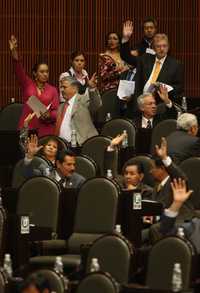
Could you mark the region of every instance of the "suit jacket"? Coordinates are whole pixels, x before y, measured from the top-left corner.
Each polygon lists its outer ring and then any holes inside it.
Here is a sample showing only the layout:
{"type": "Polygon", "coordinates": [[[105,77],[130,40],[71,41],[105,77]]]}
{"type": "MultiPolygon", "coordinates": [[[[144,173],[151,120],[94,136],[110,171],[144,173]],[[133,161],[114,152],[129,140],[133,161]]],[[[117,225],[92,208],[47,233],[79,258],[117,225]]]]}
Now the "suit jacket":
{"type": "Polygon", "coordinates": [[[200,138],[189,135],[186,131],[182,130],[177,130],[166,137],[168,146],[168,152],[169,154],[177,164],[181,163],[184,160],[188,158],[196,156],[200,156],[200,138]]]}
{"type": "MultiPolygon", "coordinates": [[[[136,80],[135,93],[135,97],[138,97],[143,91],[143,89],[151,74],[155,61],[156,56],[151,54],[146,53],[139,57],[132,56],[130,52],[129,45],[129,41],[121,45],[120,53],[123,60],[129,64],[137,67],[136,80]]],[[[170,56],[167,56],[162,67],[158,77],[157,81],[165,83],[173,87],[173,90],[169,92],[171,97],[176,97],[180,96],[183,92],[183,68],[181,64],[174,58],[170,56]]]]}
{"type": "MultiPolygon", "coordinates": [[[[90,92],[83,95],[81,95],[77,94],[72,110],[71,117],[71,126],[76,132],[77,137],[77,141],[79,145],[82,145],[84,141],[93,136],[98,135],[98,133],[95,127],[94,126],[91,116],[93,114],[101,107],[102,103],[100,95],[97,89],[93,91],[89,90],[87,91],[90,92]]],[[[59,108],[57,114],[58,116],[62,113],[65,103],[62,103],[59,108]]]]}
{"type": "MultiPolygon", "coordinates": [[[[153,119],[153,123],[152,128],[153,128],[160,122],[166,119],[176,119],[177,115],[176,109],[175,109],[173,105],[171,106],[173,107],[169,108],[167,106],[163,107],[165,108],[165,111],[160,114],[156,114],[153,119]]],[[[140,113],[136,115],[135,116],[133,119],[133,123],[136,127],[137,129],[142,128],[142,113],[140,113]]]]}
{"type": "MultiPolygon", "coordinates": [[[[200,253],[200,236],[199,238],[200,232],[200,219],[196,217],[194,217],[191,221],[181,224],[181,228],[182,226],[184,229],[185,234],[186,238],[192,242],[196,249],[198,254],[200,253]]],[[[177,231],[176,222],[176,217],[169,217],[164,214],[163,214],[161,218],[160,226],[159,228],[161,235],[168,235],[172,234],[176,235],[177,231]]]]}
{"type": "MultiPolygon", "coordinates": [[[[171,184],[172,180],[176,178],[176,179],[181,178],[185,180],[187,180],[186,176],[182,170],[172,162],[171,165],[166,168],[168,173],[170,177],[165,184],[161,187],[160,191],[157,191],[157,187],[155,187],[153,193],[153,197],[152,199],[160,202],[163,204],[164,208],[168,208],[171,204],[173,200],[173,193],[171,188],[171,184]]],[[[194,217],[195,211],[194,213],[194,208],[190,200],[187,200],[183,205],[177,218],[177,220],[181,222],[185,220],[189,220],[194,217]]]]}
{"type": "Polygon", "coordinates": [[[41,163],[37,168],[37,169],[32,167],[31,162],[30,164],[24,163],[23,174],[26,179],[37,176],[45,176],[55,180],[60,184],[61,187],[68,188],[79,188],[81,185],[85,180],[85,178],[81,175],[75,172],[70,177],[66,178],[61,178],[61,180],[57,181],[56,169],[52,166],[51,168],[47,163],[41,163]]]}

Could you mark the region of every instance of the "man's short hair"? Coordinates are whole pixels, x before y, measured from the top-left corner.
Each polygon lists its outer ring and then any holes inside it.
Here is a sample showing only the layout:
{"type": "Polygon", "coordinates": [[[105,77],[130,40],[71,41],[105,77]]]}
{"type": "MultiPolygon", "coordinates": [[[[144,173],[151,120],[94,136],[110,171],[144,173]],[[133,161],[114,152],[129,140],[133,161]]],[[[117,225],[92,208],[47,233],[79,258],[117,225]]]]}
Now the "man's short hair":
{"type": "Polygon", "coordinates": [[[124,174],[127,167],[132,166],[136,166],[139,174],[144,173],[144,169],[143,164],[139,161],[134,160],[136,159],[131,159],[127,161],[124,165],[122,170],[122,174],[124,174]]]}
{"type": "Polygon", "coordinates": [[[153,46],[154,46],[156,42],[163,40],[166,40],[169,46],[169,40],[167,35],[163,33],[159,33],[155,34],[155,36],[153,38],[153,46]]]}
{"type": "Polygon", "coordinates": [[[35,273],[31,275],[30,275],[23,283],[20,289],[22,290],[19,292],[23,292],[24,290],[30,288],[28,287],[34,286],[38,291],[42,293],[45,289],[48,289],[50,293],[51,290],[49,282],[45,277],[43,274],[39,273],[35,273]]]}
{"type": "Polygon", "coordinates": [[[145,23],[150,22],[152,22],[156,28],[157,26],[157,22],[155,18],[151,16],[146,17],[143,21],[143,25],[144,27],[145,23]]]}
{"type": "Polygon", "coordinates": [[[61,163],[63,163],[65,159],[66,156],[75,157],[76,157],[75,153],[68,149],[64,150],[63,150],[59,152],[58,153],[56,159],[58,161],[61,163]]]}
{"type": "Polygon", "coordinates": [[[60,82],[65,81],[67,81],[70,85],[75,86],[79,88],[80,85],[79,81],[77,81],[74,77],[70,76],[63,76],[60,80],[60,82]]]}
{"type": "Polygon", "coordinates": [[[143,106],[145,97],[152,96],[153,97],[152,93],[148,92],[145,93],[140,95],[137,99],[137,103],[139,107],[143,106]]]}
{"type": "Polygon", "coordinates": [[[187,113],[183,113],[185,114],[181,114],[177,120],[177,129],[186,130],[184,131],[189,131],[192,126],[198,126],[198,124],[197,117],[193,114],[187,113]]]}

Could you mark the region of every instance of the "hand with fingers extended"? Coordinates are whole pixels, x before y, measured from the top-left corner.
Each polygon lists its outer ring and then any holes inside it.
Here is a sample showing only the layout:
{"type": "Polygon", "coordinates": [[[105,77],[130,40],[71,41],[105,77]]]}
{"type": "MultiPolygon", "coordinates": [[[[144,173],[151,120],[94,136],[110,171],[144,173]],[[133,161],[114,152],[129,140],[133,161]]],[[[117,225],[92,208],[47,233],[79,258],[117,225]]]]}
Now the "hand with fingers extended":
{"type": "Polygon", "coordinates": [[[30,122],[36,114],[34,111],[33,113],[29,113],[27,117],[25,118],[24,123],[24,127],[27,128],[28,127],[30,122]]]}
{"type": "Polygon", "coordinates": [[[121,144],[124,139],[126,138],[127,134],[125,133],[123,133],[116,136],[116,137],[112,139],[110,146],[113,148],[121,144]]]}
{"type": "Polygon", "coordinates": [[[162,84],[159,85],[158,93],[161,99],[165,104],[169,104],[171,101],[169,98],[168,91],[166,85],[162,84]]]}
{"type": "Polygon", "coordinates": [[[133,32],[133,22],[129,20],[128,20],[124,22],[123,27],[123,31],[122,35],[124,40],[128,41],[130,38],[133,32]]]}
{"type": "Polygon", "coordinates": [[[179,179],[174,179],[172,183],[171,181],[171,187],[173,191],[173,198],[174,202],[179,203],[183,203],[189,198],[193,191],[192,190],[188,190],[187,192],[187,188],[185,180],[178,178],[179,179]]]}
{"type": "Polygon", "coordinates": [[[165,138],[163,137],[162,136],[161,141],[160,147],[157,145],[155,145],[155,149],[156,155],[162,159],[163,160],[165,160],[166,159],[168,155],[167,150],[167,142],[165,138]]]}
{"type": "Polygon", "coordinates": [[[17,45],[17,40],[15,36],[13,35],[11,35],[11,37],[9,41],[9,46],[12,53],[12,57],[16,60],[18,60],[17,45]]]}
{"type": "Polygon", "coordinates": [[[32,159],[34,156],[35,155],[37,154],[39,150],[43,148],[43,146],[38,146],[38,139],[37,135],[31,135],[30,138],[27,139],[27,158],[32,159]]]}
{"type": "Polygon", "coordinates": [[[88,82],[89,87],[92,88],[96,88],[97,86],[97,76],[96,71],[92,76],[90,80],[88,82]]]}

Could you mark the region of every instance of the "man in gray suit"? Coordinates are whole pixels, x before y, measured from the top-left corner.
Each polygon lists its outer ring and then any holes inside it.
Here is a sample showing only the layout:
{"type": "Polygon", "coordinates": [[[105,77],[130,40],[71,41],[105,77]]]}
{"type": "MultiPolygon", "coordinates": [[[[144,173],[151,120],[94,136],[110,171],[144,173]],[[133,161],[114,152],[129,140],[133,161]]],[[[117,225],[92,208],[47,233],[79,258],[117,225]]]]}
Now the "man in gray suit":
{"type": "Polygon", "coordinates": [[[64,77],[61,81],[61,89],[64,100],[65,98],[65,103],[61,104],[57,114],[57,120],[56,125],[55,134],[65,139],[71,143],[72,131],[75,131],[77,143],[80,145],[82,145],[84,141],[93,136],[98,135],[98,133],[94,126],[91,115],[95,113],[99,108],[102,105],[101,98],[97,89],[96,88],[96,74],[94,74],[88,83],[89,87],[84,95],[78,95],[78,82],[72,76],[64,77]]]}

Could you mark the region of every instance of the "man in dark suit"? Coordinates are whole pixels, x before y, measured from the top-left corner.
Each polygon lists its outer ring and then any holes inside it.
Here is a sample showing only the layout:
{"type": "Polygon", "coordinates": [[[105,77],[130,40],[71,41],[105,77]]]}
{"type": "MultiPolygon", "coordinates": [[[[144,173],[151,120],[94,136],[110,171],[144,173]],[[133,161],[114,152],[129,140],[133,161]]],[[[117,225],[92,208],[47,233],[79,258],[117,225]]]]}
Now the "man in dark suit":
{"type": "MultiPolygon", "coordinates": [[[[158,183],[158,184],[154,189],[152,199],[160,202],[163,204],[164,208],[168,208],[171,204],[173,200],[173,196],[172,192],[171,185],[172,180],[176,179],[181,178],[185,180],[187,179],[185,175],[181,169],[173,163],[171,158],[167,155],[167,142],[165,138],[162,138],[160,148],[157,144],[155,147],[157,157],[155,158],[152,166],[151,173],[158,183]]],[[[191,202],[189,200],[185,202],[180,211],[178,219],[180,221],[189,220],[193,217],[194,213],[194,208],[191,202]]]]}
{"type": "Polygon", "coordinates": [[[136,114],[133,120],[134,125],[138,128],[150,128],[148,129],[154,128],[156,124],[165,119],[176,119],[177,114],[176,110],[173,105],[172,101],[169,98],[167,90],[165,86],[161,85],[159,90],[158,92],[160,97],[163,102],[163,106],[162,113],[158,114],[157,111],[157,107],[156,100],[152,94],[153,93],[148,93],[148,92],[141,95],[137,98],[138,107],[140,111],[140,113],[136,114]]]}
{"type": "Polygon", "coordinates": [[[123,28],[123,35],[121,49],[120,53],[123,60],[137,68],[136,79],[135,95],[136,97],[143,93],[148,91],[156,82],[167,84],[173,88],[169,92],[170,96],[174,99],[180,96],[183,92],[183,69],[180,63],[174,58],[168,55],[169,48],[169,44],[168,37],[164,34],[155,34],[153,41],[153,48],[156,54],[154,55],[146,53],[139,57],[133,56],[129,48],[129,40],[133,32],[133,23],[130,21],[126,21],[123,28]]]}
{"type": "Polygon", "coordinates": [[[135,45],[133,50],[131,50],[131,54],[135,56],[140,56],[144,54],[145,53],[151,52],[152,54],[156,54],[155,53],[152,48],[152,44],[153,38],[156,33],[157,29],[157,21],[152,17],[146,17],[143,22],[143,29],[144,35],[142,39],[139,43],[135,45]]]}
{"type": "Polygon", "coordinates": [[[27,152],[24,161],[24,165],[23,174],[25,178],[30,178],[36,176],[46,176],[58,182],[61,187],[68,188],[79,188],[85,180],[85,178],[79,174],[75,172],[76,159],[75,155],[72,151],[68,150],[63,150],[57,153],[56,164],[55,169],[54,166],[50,167],[48,163],[44,163],[40,164],[37,168],[32,168],[31,162],[38,151],[42,147],[38,147],[37,140],[33,135],[27,143],[27,152]]]}
{"type": "MultiPolygon", "coordinates": [[[[184,203],[188,200],[192,192],[192,190],[187,190],[185,181],[180,179],[176,180],[175,179],[171,185],[173,192],[173,201],[171,205],[170,205],[167,210],[166,208],[161,219],[160,227],[159,231],[161,235],[157,234],[157,238],[162,235],[176,234],[177,232],[176,220],[184,203]]],[[[200,219],[197,217],[192,217],[191,221],[181,224],[181,226],[184,230],[184,233],[187,239],[188,239],[193,243],[196,248],[198,253],[200,253],[200,236],[199,238],[200,230],[200,219]]]]}
{"type": "Polygon", "coordinates": [[[198,131],[198,123],[197,118],[195,115],[187,113],[183,113],[185,114],[180,115],[178,119],[177,120],[177,129],[176,131],[171,133],[168,137],[166,137],[168,145],[168,153],[177,164],[181,163],[184,160],[188,158],[196,156],[200,156],[200,141],[199,137],[196,136],[198,131]]]}

